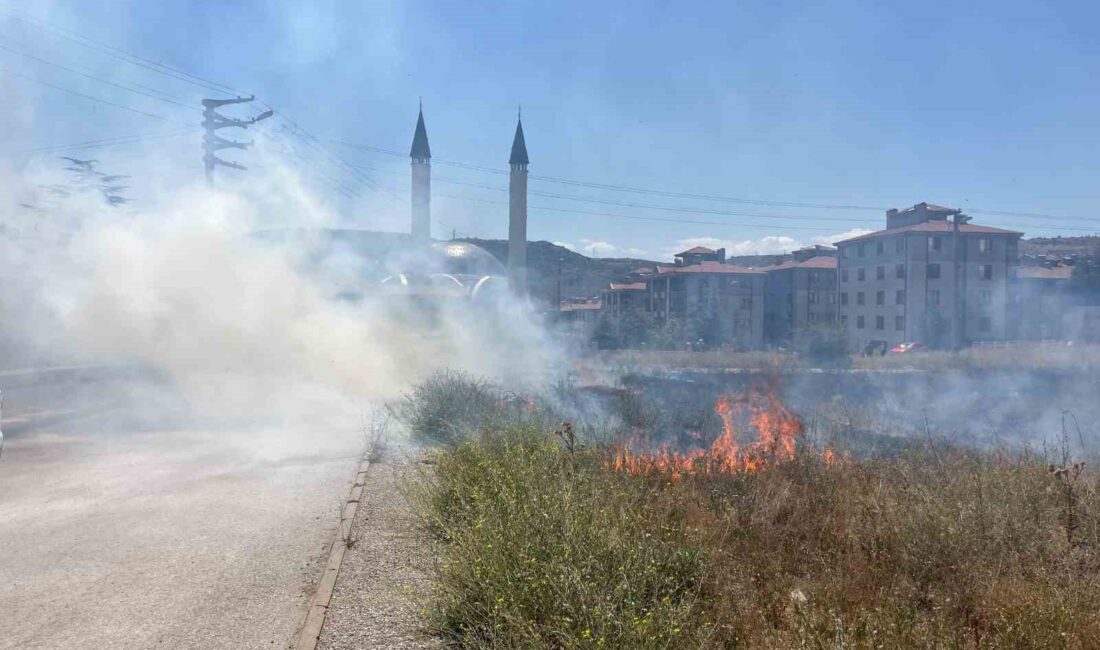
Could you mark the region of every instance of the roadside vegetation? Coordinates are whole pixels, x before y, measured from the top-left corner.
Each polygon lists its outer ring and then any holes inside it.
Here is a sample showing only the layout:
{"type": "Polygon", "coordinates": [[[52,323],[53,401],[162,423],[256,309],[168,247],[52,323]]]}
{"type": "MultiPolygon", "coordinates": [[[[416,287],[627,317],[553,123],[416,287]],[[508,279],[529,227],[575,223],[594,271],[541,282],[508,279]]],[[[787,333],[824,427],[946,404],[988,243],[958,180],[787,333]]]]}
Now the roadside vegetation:
{"type": "MultiPolygon", "coordinates": [[[[801,440],[793,458],[752,472],[690,473],[675,479],[656,468],[639,475],[614,470],[607,441],[637,432],[654,418],[639,398],[604,400],[614,415],[600,422],[600,430],[561,422],[562,415],[577,417],[580,400],[566,392],[527,400],[458,374],[435,378],[433,392],[413,392],[405,406],[415,414],[415,402],[439,391],[489,396],[486,416],[471,417],[465,400],[448,399],[465,424],[432,449],[415,491],[426,534],[437,551],[437,595],[428,608],[433,632],[460,648],[1093,648],[1100,637],[1100,499],[1092,472],[1061,451],[975,452],[930,439],[891,448],[890,453],[822,455],[813,441],[801,440]]],[[[831,432],[829,445],[843,449],[843,432],[831,432]]],[[[422,429],[424,440],[441,439],[422,429]]]]}

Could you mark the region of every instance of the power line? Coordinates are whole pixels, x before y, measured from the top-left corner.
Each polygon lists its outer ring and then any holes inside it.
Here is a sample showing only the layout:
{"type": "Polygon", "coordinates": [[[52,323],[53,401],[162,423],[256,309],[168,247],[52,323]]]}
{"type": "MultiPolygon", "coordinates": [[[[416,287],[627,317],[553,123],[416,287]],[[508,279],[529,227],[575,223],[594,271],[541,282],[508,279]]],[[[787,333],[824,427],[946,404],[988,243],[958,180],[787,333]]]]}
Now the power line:
{"type": "MultiPolygon", "coordinates": [[[[612,191],[698,200],[716,201],[777,207],[789,207],[834,210],[856,210],[886,212],[886,208],[877,206],[813,203],[808,202],[774,201],[694,193],[668,191],[578,180],[531,174],[529,180],[556,183],[612,191]]],[[[1069,217],[1045,213],[1015,212],[966,208],[965,213],[1062,221],[1071,221],[1093,223],[1100,222],[1100,218],[1080,217],[1069,217]]],[[[507,170],[450,160],[433,158],[431,162],[475,171],[503,175],[509,174],[507,170]]],[[[334,139],[330,141],[350,147],[396,157],[406,157],[405,153],[399,151],[334,139]]]]}
{"type": "MultiPolygon", "coordinates": [[[[227,92],[239,95],[249,94],[224,84],[161,63],[121,49],[86,36],[72,30],[52,26],[44,21],[33,18],[23,12],[8,12],[14,19],[88,48],[129,63],[215,92],[227,92]],[[17,16],[12,13],[19,13],[26,17],[17,16]]],[[[279,117],[285,123],[290,125],[295,131],[294,135],[300,136],[332,159],[360,181],[375,189],[374,181],[347,161],[324,146],[318,138],[296,122],[288,118],[283,110],[279,110],[279,117]]],[[[269,109],[275,108],[261,99],[259,103],[269,109]]],[[[386,191],[394,199],[400,201],[400,197],[386,191]]]]}
{"type": "Polygon", "coordinates": [[[8,10],[10,18],[44,31],[92,50],[145,69],[215,92],[226,92],[243,95],[246,93],[228,86],[126,51],[65,28],[57,27],[23,12],[8,10]]]}
{"type": "MultiPolygon", "coordinates": [[[[536,211],[564,213],[591,216],[604,216],[632,220],[685,224],[717,225],[739,227],[764,227],[789,230],[816,230],[834,232],[835,228],[822,228],[776,225],[768,223],[737,223],[725,221],[692,220],[657,217],[650,217],[617,213],[569,209],[546,206],[529,206],[529,210],[536,211]]],[[[433,193],[433,197],[449,198],[487,204],[502,205],[509,205],[508,201],[499,201],[459,195],[433,193]]]]}
{"type": "Polygon", "coordinates": [[[56,145],[36,148],[19,151],[8,154],[2,154],[6,157],[27,156],[67,151],[87,149],[110,146],[140,143],[145,141],[175,137],[193,132],[194,128],[188,128],[157,134],[143,134],[87,141],[63,145],[56,145]]]}
{"type": "MultiPolygon", "coordinates": [[[[383,191],[394,200],[400,202],[408,202],[404,198],[379,185],[355,166],[323,145],[319,139],[296,122],[288,117],[285,113],[280,114],[280,119],[292,128],[292,135],[303,137],[305,141],[321,151],[327,156],[337,162],[362,182],[372,189],[383,191]]],[[[267,103],[261,100],[260,104],[271,107],[267,103]]]]}
{"type": "MultiPolygon", "coordinates": [[[[546,206],[529,206],[529,210],[592,216],[603,216],[631,220],[698,225],[714,225],[738,227],[756,227],[786,230],[811,230],[834,233],[837,228],[825,228],[806,226],[777,225],[772,223],[751,223],[710,220],[680,219],[634,215],[599,211],[579,210],[546,206]]],[[[508,201],[498,201],[460,195],[433,193],[433,197],[449,198],[480,203],[499,205],[508,205],[508,201]]],[[[1063,230],[1086,232],[1096,232],[1096,229],[1080,228],[1057,228],[1063,230]]],[[[1006,224],[1013,227],[1026,227],[1016,224],[1006,224]]]]}
{"type": "Polygon", "coordinates": [[[89,95],[47,82],[38,79],[30,76],[21,74],[4,67],[0,67],[0,72],[27,80],[77,96],[134,113],[164,121],[172,121],[161,115],[151,113],[89,95]]]}
{"type": "Polygon", "coordinates": [[[166,96],[162,97],[148,92],[111,81],[98,76],[71,68],[4,45],[0,43],[0,49],[8,51],[43,64],[58,68],[65,71],[120,89],[164,102],[176,105],[193,111],[193,106],[184,103],[166,96]]]}
{"type": "MultiPolygon", "coordinates": [[[[324,161],[318,161],[301,151],[294,143],[290,141],[277,131],[263,132],[257,134],[263,137],[269,137],[274,141],[278,141],[285,147],[296,157],[303,162],[310,163],[321,163],[324,161]]],[[[346,186],[338,180],[329,175],[322,167],[315,167],[314,170],[317,175],[321,175],[322,179],[333,185],[339,193],[350,199],[354,199],[356,195],[355,190],[346,186]]],[[[308,177],[315,178],[315,176],[308,174],[304,174],[308,177]]],[[[299,166],[297,162],[292,164],[299,166]]]]}
{"type": "MultiPolygon", "coordinates": [[[[847,223],[879,223],[875,220],[838,217],[826,217],[807,215],[782,215],[732,211],[704,210],[695,208],[632,203],[588,197],[535,191],[528,191],[529,195],[539,197],[635,208],[656,210],[679,213],[706,214],[763,218],[802,221],[800,220],[817,221],[835,221],[847,223]]],[[[508,192],[507,188],[477,183],[473,183],[444,177],[433,176],[432,181],[466,186],[502,192],[508,192]]],[[[398,175],[401,173],[367,167],[385,173],[398,175]]]]}

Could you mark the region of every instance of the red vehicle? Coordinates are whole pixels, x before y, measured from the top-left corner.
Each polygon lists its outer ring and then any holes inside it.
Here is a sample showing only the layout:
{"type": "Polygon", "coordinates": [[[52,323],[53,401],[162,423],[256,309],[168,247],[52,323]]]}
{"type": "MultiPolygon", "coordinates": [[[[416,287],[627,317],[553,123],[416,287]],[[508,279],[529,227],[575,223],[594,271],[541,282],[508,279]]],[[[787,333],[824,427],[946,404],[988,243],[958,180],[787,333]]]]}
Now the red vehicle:
{"type": "Polygon", "coordinates": [[[920,351],[927,348],[924,344],[917,342],[904,342],[899,344],[890,350],[891,353],[907,353],[920,351]]]}

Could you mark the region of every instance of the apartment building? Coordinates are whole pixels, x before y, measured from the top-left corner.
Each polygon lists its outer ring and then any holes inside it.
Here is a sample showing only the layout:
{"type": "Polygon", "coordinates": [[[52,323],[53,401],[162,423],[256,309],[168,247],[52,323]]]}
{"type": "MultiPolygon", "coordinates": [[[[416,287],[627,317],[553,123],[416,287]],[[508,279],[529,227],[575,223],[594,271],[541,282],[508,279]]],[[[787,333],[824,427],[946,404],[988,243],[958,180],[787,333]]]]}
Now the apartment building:
{"type": "Polygon", "coordinates": [[[787,346],[796,342],[798,338],[812,329],[828,323],[835,323],[838,316],[837,305],[837,249],[818,245],[794,251],[789,260],[779,264],[760,268],[766,273],[765,288],[765,343],[772,346],[787,346]]]}
{"type": "Polygon", "coordinates": [[[1064,339],[1067,332],[1065,316],[1075,303],[1070,291],[1074,266],[1051,260],[1041,259],[1036,264],[1018,267],[1012,293],[1014,317],[1010,320],[1009,330],[1011,338],[1023,340],[1041,340],[1064,339]]]}
{"type": "Polygon", "coordinates": [[[1004,340],[1009,337],[1010,287],[1018,261],[1018,241],[1023,233],[974,224],[960,210],[924,203],[901,210],[888,210],[885,229],[835,243],[838,249],[838,315],[848,334],[849,343],[856,349],[863,349],[869,342],[892,346],[905,341],[918,341],[934,347],[955,348],[980,342],[1004,340]]]}
{"type": "Polygon", "coordinates": [[[760,270],[726,264],[716,261],[705,261],[694,264],[659,267],[656,274],[645,278],[649,310],[660,324],[674,318],[686,321],[690,319],[715,321],[718,326],[722,343],[732,345],[738,349],[759,349],[763,347],[765,273],[760,270]]]}
{"type": "Polygon", "coordinates": [[[611,316],[619,317],[632,312],[645,311],[647,307],[646,285],[644,281],[618,283],[614,282],[610,283],[608,288],[604,290],[602,309],[611,316]]]}

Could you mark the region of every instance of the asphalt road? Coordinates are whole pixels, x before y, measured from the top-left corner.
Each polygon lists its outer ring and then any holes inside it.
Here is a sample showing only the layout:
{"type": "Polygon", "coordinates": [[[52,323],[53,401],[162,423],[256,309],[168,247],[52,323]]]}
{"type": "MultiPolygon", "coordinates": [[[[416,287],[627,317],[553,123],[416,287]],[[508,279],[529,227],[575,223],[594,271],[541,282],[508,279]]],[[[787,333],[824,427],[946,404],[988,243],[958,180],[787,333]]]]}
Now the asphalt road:
{"type": "Polygon", "coordinates": [[[354,473],[363,440],[356,414],[350,412],[287,424],[198,421],[170,398],[136,387],[131,379],[52,380],[42,386],[23,380],[3,383],[5,447],[0,463],[0,648],[288,648],[307,605],[354,473]]]}

